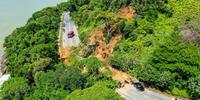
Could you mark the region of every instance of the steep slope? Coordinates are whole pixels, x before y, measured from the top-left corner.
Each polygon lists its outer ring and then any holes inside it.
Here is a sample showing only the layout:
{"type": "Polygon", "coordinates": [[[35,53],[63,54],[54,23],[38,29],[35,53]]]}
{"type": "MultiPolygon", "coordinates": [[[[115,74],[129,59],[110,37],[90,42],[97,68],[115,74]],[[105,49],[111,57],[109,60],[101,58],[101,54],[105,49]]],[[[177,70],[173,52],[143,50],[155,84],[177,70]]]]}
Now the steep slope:
{"type": "Polygon", "coordinates": [[[200,58],[200,51],[198,46],[199,34],[199,2],[198,0],[185,0],[184,2],[172,0],[97,0],[69,0],[68,2],[60,4],[56,7],[46,8],[33,14],[25,26],[18,28],[9,36],[5,40],[4,44],[6,55],[6,72],[11,74],[11,79],[5,82],[0,92],[0,97],[5,100],[20,99],[25,99],[29,100],[33,99],[56,100],[64,99],[71,95],[82,95],[83,91],[87,91],[82,98],[89,98],[92,92],[99,88],[98,81],[108,81],[109,87],[104,87],[105,93],[98,99],[106,100],[110,100],[110,93],[114,93],[117,86],[116,82],[112,80],[112,75],[114,80],[123,81],[127,78],[118,78],[125,72],[137,78],[147,86],[161,90],[161,91],[188,98],[195,99],[200,98],[199,86],[200,58]],[[70,15],[77,26],[79,26],[78,30],[81,43],[78,47],[67,49],[66,57],[70,60],[65,61],[60,58],[58,44],[60,21],[60,17],[64,11],[71,11],[70,15]],[[189,37],[184,37],[188,34],[183,31],[190,30],[195,33],[195,38],[188,42],[184,41],[189,37]]]}

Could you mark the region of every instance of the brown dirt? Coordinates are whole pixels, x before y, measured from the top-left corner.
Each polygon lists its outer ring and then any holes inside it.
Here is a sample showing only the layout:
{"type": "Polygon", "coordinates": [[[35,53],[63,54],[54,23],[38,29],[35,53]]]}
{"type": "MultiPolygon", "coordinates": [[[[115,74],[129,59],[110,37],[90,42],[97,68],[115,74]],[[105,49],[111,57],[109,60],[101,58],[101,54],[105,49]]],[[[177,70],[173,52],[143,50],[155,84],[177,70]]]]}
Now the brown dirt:
{"type": "Polygon", "coordinates": [[[60,59],[64,59],[64,64],[68,65],[68,66],[72,65],[70,63],[71,49],[66,47],[67,48],[64,48],[60,49],[59,53],[60,55],[60,59]]]}
{"type": "Polygon", "coordinates": [[[133,18],[136,12],[132,6],[126,6],[128,7],[124,7],[119,10],[118,15],[119,16],[120,16],[128,20],[134,19],[133,18]]]}
{"type": "Polygon", "coordinates": [[[88,41],[89,44],[95,43],[97,41],[103,41],[103,32],[102,31],[97,29],[98,30],[95,30],[89,38],[88,41]]]}
{"type": "Polygon", "coordinates": [[[107,45],[105,41],[98,41],[98,45],[95,52],[96,57],[102,61],[107,62],[108,58],[109,58],[111,53],[112,53],[114,47],[121,38],[121,35],[116,35],[116,36],[112,38],[108,44],[107,45]]]}
{"type": "MultiPolygon", "coordinates": [[[[95,30],[89,38],[88,41],[89,44],[92,44],[97,43],[98,44],[94,53],[95,56],[100,60],[106,63],[107,63],[111,53],[112,53],[114,47],[117,43],[120,39],[121,41],[122,36],[118,34],[117,34],[111,39],[109,43],[106,43],[104,40],[103,34],[104,36],[104,34],[102,30],[104,29],[98,29],[96,30],[95,30]]],[[[118,82],[123,83],[125,82],[125,80],[129,82],[132,80],[132,76],[129,75],[124,72],[121,71],[116,69],[109,65],[106,66],[112,71],[112,79],[118,82]]],[[[104,69],[105,68],[100,68],[99,70],[101,73],[104,69]]]]}
{"type": "Polygon", "coordinates": [[[118,82],[123,83],[126,81],[128,82],[132,82],[131,81],[133,77],[126,73],[116,69],[111,66],[108,66],[108,68],[112,71],[113,75],[112,73],[112,79],[118,82]]]}
{"type": "Polygon", "coordinates": [[[61,48],[60,55],[61,60],[62,59],[69,58],[71,54],[71,49],[69,48],[63,48],[62,50],[61,48]]]}

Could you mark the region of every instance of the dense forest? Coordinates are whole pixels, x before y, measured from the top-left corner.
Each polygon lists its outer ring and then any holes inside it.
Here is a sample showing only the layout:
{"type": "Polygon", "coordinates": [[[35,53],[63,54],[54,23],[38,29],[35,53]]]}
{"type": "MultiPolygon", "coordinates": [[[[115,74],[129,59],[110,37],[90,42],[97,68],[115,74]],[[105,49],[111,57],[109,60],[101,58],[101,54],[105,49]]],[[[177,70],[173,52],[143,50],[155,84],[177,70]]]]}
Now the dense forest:
{"type": "MultiPolygon", "coordinates": [[[[70,11],[73,19],[78,26],[79,34],[82,42],[81,47],[86,46],[88,38],[94,29],[106,23],[107,29],[104,30],[106,42],[107,41],[114,37],[116,32],[122,35],[122,40],[119,41],[115,47],[108,61],[111,66],[128,73],[143,82],[146,86],[158,89],[163,92],[169,93],[173,95],[179,95],[186,98],[191,98],[200,99],[200,12],[200,0],[70,0],[53,7],[49,7],[34,13],[25,26],[15,29],[5,40],[4,44],[6,55],[6,72],[11,74],[11,78],[3,84],[0,93],[1,99],[6,100],[64,100],[62,99],[71,100],[124,100],[115,91],[118,84],[109,77],[110,71],[108,70],[103,73],[99,73],[98,70],[100,67],[105,66],[105,63],[97,59],[92,53],[95,50],[95,46],[88,45],[88,50],[85,50],[83,55],[84,59],[83,60],[73,57],[71,67],[64,64],[63,60],[59,59],[57,42],[59,30],[60,17],[64,11],[70,11]],[[136,11],[134,17],[128,20],[116,15],[120,8],[131,6],[136,11]],[[87,67],[88,71],[83,74],[80,69],[84,67],[87,67]],[[109,30],[110,27],[115,25],[115,29],[109,30]]],[[[72,55],[74,55],[79,51],[75,49],[72,55]]]]}

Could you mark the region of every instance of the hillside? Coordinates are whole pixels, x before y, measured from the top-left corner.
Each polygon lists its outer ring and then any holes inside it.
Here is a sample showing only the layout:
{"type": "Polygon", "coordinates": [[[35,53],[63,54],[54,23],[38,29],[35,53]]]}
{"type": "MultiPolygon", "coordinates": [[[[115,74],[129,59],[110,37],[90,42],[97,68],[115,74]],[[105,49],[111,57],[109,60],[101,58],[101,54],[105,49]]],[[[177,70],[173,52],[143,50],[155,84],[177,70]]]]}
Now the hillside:
{"type": "Polygon", "coordinates": [[[11,74],[11,78],[3,84],[0,93],[1,99],[6,100],[64,100],[62,99],[71,100],[124,100],[121,96],[115,92],[117,85],[130,77],[135,77],[145,84],[145,86],[173,95],[196,100],[200,98],[200,36],[200,1],[196,0],[186,0],[182,1],[178,0],[69,0],[68,2],[62,3],[54,7],[49,7],[34,13],[31,18],[27,21],[26,25],[15,30],[5,40],[4,44],[6,55],[6,72],[11,74]],[[66,48],[61,52],[59,48],[59,37],[60,23],[62,19],[61,17],[64,11],[69,11],[73,20],[78,27],[78,31],[81,42],[79,46],[66,48]]]}

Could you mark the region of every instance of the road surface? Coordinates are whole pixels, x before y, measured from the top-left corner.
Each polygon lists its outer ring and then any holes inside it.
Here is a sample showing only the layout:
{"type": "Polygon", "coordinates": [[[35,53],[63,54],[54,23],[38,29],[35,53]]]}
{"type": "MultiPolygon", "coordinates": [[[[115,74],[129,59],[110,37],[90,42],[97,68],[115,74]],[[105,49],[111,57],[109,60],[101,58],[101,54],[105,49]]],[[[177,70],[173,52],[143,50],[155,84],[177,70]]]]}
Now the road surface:
{"type": "Polygon", "coordinates": [[[1,87],[5,81],[9,79],[10,77],[10,75],[8,74],[3,74],[4,71],[1,71],[4,69],[5,65],[5,56],[4,55],[0,55],[0,89],[1,87]]]}
{"type": "Polygon", "coordinates": [[[73,21],[72,21],[70,16],[70,12],[64,12],[63,15],[63,21],[61,25],[63,26],[61,26],[62,38],[62,48],[74,46],[78,46],[80,42],[80,40],[78,34],[77,27],[73,21]],[[71,38],[69,38],[67,37],[67,33],[71,31],[73,31],[75,35],[71,38]]]}
{"type": "Polygon", "coordinates": [[[164,95],[154,92],[151,91],[147,89],[144,89],[146,90],[142,92],[136,89],[133,85],[129,84],[127,84],[122,88],[118,88],[116,89],[117,93],[119,93],[123,98],[124,96],[125,100],[172,100],[172,98],[170,97],[168,97],[164,95]]]}
{"type": "Polygon", "coordinates": [[[5,81],[7,81],[10,77],[10,75],[8,74],[2,75],[0,72],[0,88],[2,86],[5,81]]]}

